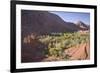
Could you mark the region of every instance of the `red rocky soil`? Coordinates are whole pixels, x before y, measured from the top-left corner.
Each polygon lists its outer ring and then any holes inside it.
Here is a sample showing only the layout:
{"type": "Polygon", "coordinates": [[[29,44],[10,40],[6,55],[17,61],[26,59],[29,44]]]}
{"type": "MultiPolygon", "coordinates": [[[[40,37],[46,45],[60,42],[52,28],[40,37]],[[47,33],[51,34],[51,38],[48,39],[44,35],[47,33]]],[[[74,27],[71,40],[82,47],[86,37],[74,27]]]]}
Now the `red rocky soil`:
{"type": "Polygon", "coordinates": [[[90,59],[90,48],[89,43],[84,43],[86,44],[81,44],[74,47],[72,47],[68,49],[65,50],[65,53],[70,56],[71,56],[70,59],[71,60],[83,60],[90,59]]]}

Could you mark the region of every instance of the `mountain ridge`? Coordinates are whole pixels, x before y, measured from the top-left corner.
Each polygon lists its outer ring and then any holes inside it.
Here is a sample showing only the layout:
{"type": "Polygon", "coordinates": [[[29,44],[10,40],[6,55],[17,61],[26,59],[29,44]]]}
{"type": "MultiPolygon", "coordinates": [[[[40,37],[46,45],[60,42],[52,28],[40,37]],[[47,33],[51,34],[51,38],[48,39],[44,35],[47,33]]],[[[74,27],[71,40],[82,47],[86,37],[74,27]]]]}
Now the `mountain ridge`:
{"type": "Polygon", "coordinates": [[[22,33],[22,37],[23,36],[33,33],[38,34],[50,34],[52,32],[76,32],[80,30],[88,30],[89,28],[85,25],[87,24],[85,24],[81,21],[79,21],[83,24],[79,25],[81,24],[79,23],[76,25],[75,23],[69,22],[65,22],[62,18],[55,14],[51,13],[47,11],[38,11],[26,10],[22,10],[21,13],[21,27],[22,31],[21,29],[22,33]],[[81,25],[83,26],[84,25],[84,28],[81,28],[81,25]]]}

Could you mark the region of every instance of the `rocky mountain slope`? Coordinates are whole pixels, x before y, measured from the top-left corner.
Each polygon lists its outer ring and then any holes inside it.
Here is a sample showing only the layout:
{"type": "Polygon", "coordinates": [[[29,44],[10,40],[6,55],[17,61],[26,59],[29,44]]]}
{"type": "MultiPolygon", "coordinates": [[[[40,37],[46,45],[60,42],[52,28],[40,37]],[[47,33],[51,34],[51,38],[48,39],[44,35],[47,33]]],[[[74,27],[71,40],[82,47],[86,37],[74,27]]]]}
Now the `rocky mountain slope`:
{"type": "Polygon", "coordinates": [[[48,34],[54,32],[73,32],[81,30],[87,30],[88,29],[87,25],[86,25],[82,22],[81,21],[76,24],[75,24],[71,22],[66,22],[59,17],[58,15],[50,13],[51,12],[43,11],[36,11],[26,10],[22,10],[21,13],[21,22],[22,28],[21,26],[22,31],[22,35],[24,36],[28,34],[34,33],[41,34],[48,34]]]}

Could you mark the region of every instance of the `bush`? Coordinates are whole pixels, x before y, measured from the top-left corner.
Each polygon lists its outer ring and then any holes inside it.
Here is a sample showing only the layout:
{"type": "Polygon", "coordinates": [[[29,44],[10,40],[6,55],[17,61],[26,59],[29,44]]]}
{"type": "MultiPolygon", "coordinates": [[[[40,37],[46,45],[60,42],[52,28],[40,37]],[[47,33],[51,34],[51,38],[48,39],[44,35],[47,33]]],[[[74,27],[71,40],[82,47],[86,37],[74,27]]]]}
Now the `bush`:
{"type": "Polygon", "coordinates": [[[63,53],[65,49],[69,48],[78,44],[89,42],[89,33],[83,34],[82,35],[78,32],[73,32],[75,33],[54,33],[51,35],[43,35],[39,36],[39,41],[42,42],[42,43],[47,45],[46,50],[46,54],[50,56],[61,57],[59,58],[64,58],[68,59],[69,57],[70,56],[66,55],[63,53]]]}

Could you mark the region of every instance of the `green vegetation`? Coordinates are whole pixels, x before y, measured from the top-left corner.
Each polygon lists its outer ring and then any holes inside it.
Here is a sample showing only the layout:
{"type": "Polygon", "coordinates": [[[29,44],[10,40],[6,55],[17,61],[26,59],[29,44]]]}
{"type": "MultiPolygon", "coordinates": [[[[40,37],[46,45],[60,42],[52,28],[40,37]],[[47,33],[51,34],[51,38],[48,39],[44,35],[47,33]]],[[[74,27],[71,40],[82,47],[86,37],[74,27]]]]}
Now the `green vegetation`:
{"type": "Polygon", "coordinates": [[[67,59],[70,57],[64,53],[64,50],[74,46],[82,43],[86,43],[89,42],[89,33],[87,32],[84,34],[79,33],[81,32],[75,32],[73,33],[53,33],[49,35],[44,35],[38,36],[40,42],[48,46],[45,48],[45,52],[47,56],[53,56],[57,58],[59,57],[59,58],[63,59],[67,59]]]}

